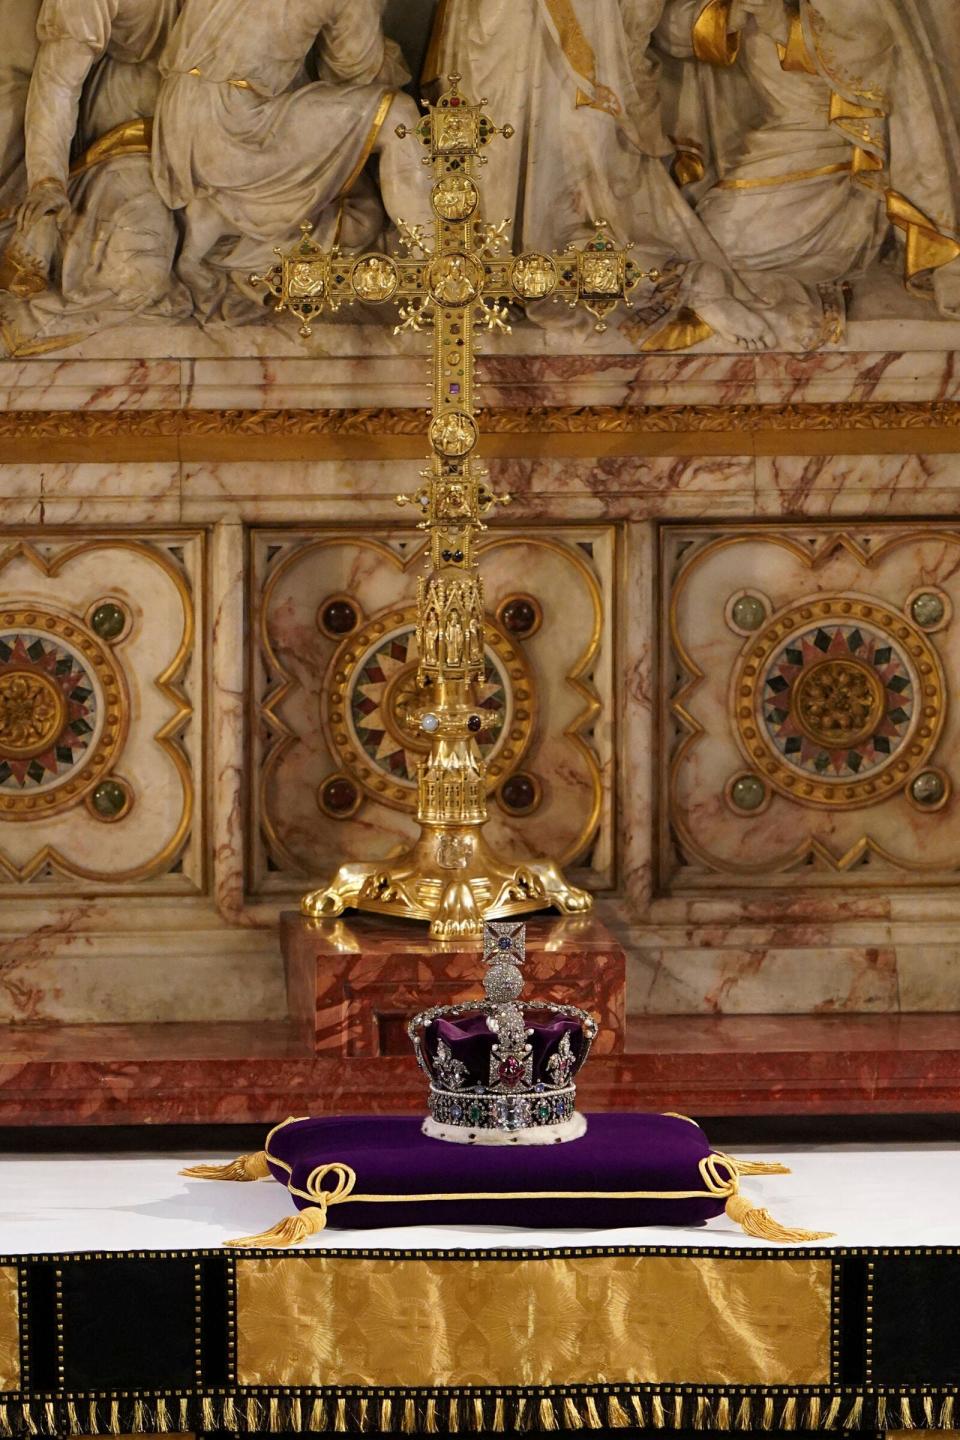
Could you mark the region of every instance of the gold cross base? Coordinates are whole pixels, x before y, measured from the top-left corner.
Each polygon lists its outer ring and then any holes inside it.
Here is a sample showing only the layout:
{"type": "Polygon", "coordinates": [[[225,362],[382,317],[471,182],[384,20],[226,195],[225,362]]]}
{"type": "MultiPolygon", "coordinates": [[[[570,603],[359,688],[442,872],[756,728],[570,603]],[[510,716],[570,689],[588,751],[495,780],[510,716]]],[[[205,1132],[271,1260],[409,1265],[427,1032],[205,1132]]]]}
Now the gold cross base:
{"type": "Polygon", "coordinates": [[[330,884],[306,895],[301,902],[301,913],[312,919],[338,918],[348,908],[401,918],[429,922],[431,938],[442,940],[482,938],[485,920],[553,908],[568,916],[582,914],[593,908],[593,896],[569,884],[557,864],[546,860],[513,864],[500,860],[487,844],[477,824],[423,826],[420,839],[406,854],[392,861],[345,864],[330,884]]]}

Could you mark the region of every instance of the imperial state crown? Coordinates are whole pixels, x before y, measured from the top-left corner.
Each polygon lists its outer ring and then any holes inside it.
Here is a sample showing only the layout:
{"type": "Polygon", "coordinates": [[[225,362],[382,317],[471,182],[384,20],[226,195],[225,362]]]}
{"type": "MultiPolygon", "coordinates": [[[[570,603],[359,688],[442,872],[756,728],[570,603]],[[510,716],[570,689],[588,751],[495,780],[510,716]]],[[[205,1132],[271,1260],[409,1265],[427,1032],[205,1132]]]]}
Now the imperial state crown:
{"type": "Polygon", "coordinates": [[[521,1002],[526,927],[522,923],[494,922],[485,926],[483,959],[487,966],[483,1000],[430,1008],[412,1018],[407,1028],[419,1063],[429,1079],[429,1114],[423,1125],[423,1133],[434,1138],[468,1144],[549,1144],[577,1139],[586,1132],[586,1119],[576,1109],[576,1076],[587,1058],[599,1025],[588,1013],[576,1007],[544,1001],[521,1002]]]}

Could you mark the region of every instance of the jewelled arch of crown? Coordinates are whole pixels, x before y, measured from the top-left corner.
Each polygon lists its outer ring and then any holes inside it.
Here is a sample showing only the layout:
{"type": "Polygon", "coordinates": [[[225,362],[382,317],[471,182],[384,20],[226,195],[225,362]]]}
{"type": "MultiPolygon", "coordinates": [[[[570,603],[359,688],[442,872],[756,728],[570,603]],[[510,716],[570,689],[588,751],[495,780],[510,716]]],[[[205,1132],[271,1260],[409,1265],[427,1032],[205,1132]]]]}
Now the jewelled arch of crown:
{"type": "Polygon", "coordinates": [[[599,1028],[595,1019],[579,1007],[546,1001],[523,1002],[526,926],[517,922],[486,922],[483,933],[484,999],[427,1009],[409,1020],[408,1032],[418,1063],[429,1079],[429,1110],[422,1132],[433,1138],[458,1143],[543,1145],[579,1139],[587,1130],[586,1118],[576,1110],[575,1074],[586,1062],[599,1028]],[[426,1036],[433,1021],[451,1021],[483,1015],[487,1029],[495,1038],[490,1048],[489,1071],[483,1078],[454,1053],[449,1043],[438,1035],[431,1059],[426,1036]],[[536,1017],[574,1021],[580,1030],[576,1053],[567,1028],[539,1073],[535,1073],[532,1041],[536,1017]]]}
{"type": "Polygon", "coordinates": [[[659,280],[658,271],[644,271],[598,221],[595,236],[583,246],[556,253],[505,254],[508,219],[494,226],[484,222],[476,170],[494,136],[511,137],[511,126],[497,127],[483,109],[464,98],[453,74],[449,88],[426,112],[413,134],[433,175],[433,231],[399,221],[403,253],[348,256],[319,248],[304,224],[300,241],[265,277],[251,277],[274,295],[278,311],[289,310],[300,319],[304,337],[317,315],[357,301],[400,304],[398,332],[433,329],[433,402],[428,433],[433,453],[419,490],[396,498],[421,510],[420,528],[428,532],[427,573],[418,586],[419,680],[434,702],[413,719],[432,744],[418,771],[419,841],[396,861],[342,865],[331,883],[304,896],[300,907],[310,918],[336,917],[349,907],[428,922],[434,938],[480,937],[485,919],[553,907],[567,914],[589,910],[591,896],[569,884],[552,860],[506,862],[492,852],[482,833],[487,817],[483,760],[474,737],[483,725],[474,705],[474,688],[484,673],[484,594],[474,546],[492,508],[511,499],[491,492],[475,454],[480,436],[474,394],[474,331],[509,332],[509,304],[552,299],[583,306],[597,318],[598,325],[645,280],[659,280]]]}

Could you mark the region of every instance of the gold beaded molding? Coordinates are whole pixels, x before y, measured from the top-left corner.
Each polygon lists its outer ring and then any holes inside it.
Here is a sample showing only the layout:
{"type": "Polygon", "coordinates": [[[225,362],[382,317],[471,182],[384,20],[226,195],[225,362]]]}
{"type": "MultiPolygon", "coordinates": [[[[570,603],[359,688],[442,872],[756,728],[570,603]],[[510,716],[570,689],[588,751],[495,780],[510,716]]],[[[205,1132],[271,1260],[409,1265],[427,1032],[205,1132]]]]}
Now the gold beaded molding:
{"type": "MultiPolygon", "coordinates": [[[[960,402],[925,401],[833,404],[492,408],[485,416],[483,449],[488,457],[536,455],[589,455],[600,436],[604,454],[907,453],[947,453],[960,451],[960,402]]],[[[299,410],[221,410],[9,411],[0,414],[0,462],[58,459],[145,460],[162,459],[421,458],[423,414],[415,407],[299,410]]]]}

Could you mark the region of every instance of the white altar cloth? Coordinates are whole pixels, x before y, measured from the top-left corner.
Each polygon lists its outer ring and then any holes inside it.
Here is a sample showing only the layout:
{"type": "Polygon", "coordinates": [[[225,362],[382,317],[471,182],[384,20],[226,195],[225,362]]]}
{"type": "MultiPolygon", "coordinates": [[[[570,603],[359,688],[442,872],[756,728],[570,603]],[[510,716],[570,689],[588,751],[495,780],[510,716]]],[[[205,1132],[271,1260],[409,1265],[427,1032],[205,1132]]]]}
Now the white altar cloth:
{"type": "MultiPolygon", "coordinates": [[[[168,1155],[5,1155],[0,1158],[0,1255],[116,1250],[213,1249],[225,1240],[261,1232],[292,1211],[292,1201],[275,1181],[247,1184],[186,1180],[177,1173],[186,1165],[234,1156],[182,1152],[168,1155]]],[[[927,1246],[960,1244],[960,1147],[951,1144],[919,1143],[877,1146],[859,1144],[736,1149],[738,1157],[782,1161],[792,1167],[793,1175],[743,1179],[743,1191],[785,1225],[836,1232],[832,1244],[846,1246],[927,1246]]],[[[377,1231],[330,1229],[308,1243],[314,1248],[348,1247],[405,1249],[581,1246],[675,1246],[708,1245],[764,1248],[766,1243],[746,1236],[723,1215],[701,1227],[534,1231],[507,1227],[407,1227],[377,1231]]]]}

